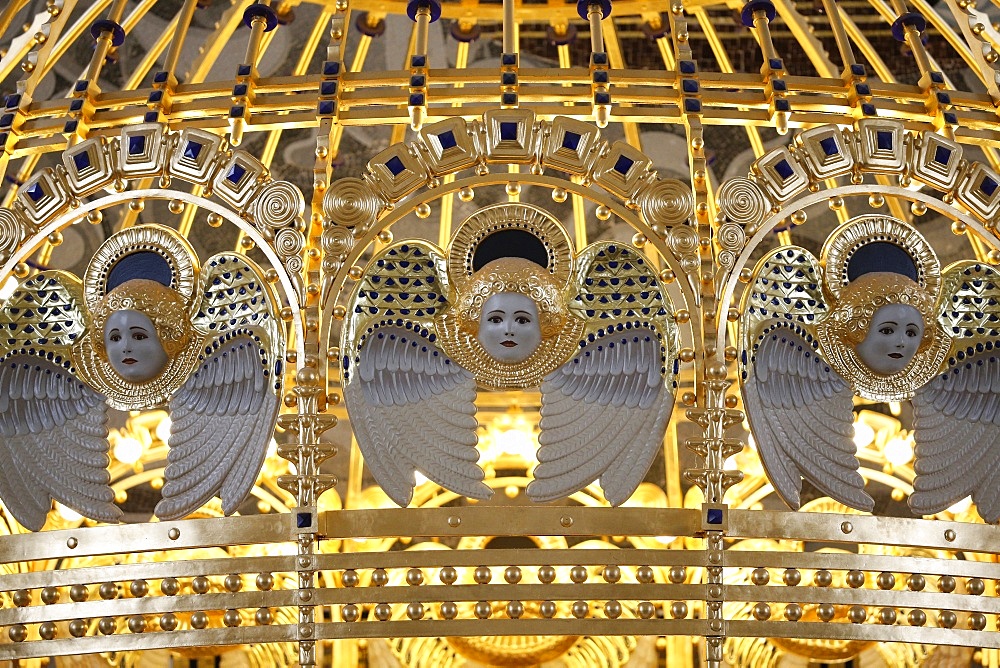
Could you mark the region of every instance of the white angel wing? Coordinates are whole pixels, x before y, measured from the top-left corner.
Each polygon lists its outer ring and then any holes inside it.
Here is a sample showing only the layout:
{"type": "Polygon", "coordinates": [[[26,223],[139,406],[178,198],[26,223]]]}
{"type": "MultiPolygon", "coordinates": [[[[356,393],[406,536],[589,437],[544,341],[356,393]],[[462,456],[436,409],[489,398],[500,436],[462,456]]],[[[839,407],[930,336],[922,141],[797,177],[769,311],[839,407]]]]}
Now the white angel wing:
{"type": "Polygon", "coordinates": [[[743,386],[744,399],[761,460],[777,493],[791,507],[797,509],[800,505],[801,478],[806,478],[827,495],[853,508],[871,512],[874,501],[864,490],[864,480],[860,474],[853,434],[852,389],[816,352],[817,344],[805,329],[793,321],[774,320],[764,325],[753,348],[743,386]]]}
{"type": "Polygon", "coordinates": [[[356,438],[369,468],[376,480],[390,498],[402,507],[411,501],[417,470],[446,489],[477,499],[488,499],[493,490],[483,483],[484,474],[478,464],[476,407],[476,385],[472,374],[452,361],[435,346],[433,334],[410,323],[375,326],[360,340],[358,355],[352,360],[345,360],[345,396],[356,438]]]}
{"type": "Polygon", "coordinates": [[[606,499],[613,505],[619,505],[628,499],[642,481],[660,447],[673,404],[673,391],[664,383],[666,357],[662,338],[654,327],[617,325],[588,338],[577,356],[547,377],[541,385],[542,401],[538,457],[539,464],[534,471],[535,480],[528,485],[527,494],[533,501],[542,502],[564,497],[599,479],[606,499]]]}
{"type": "Polygon", "coordinates": [[[250,491],[263,462],[279,408],[278,396],[280,368],[271,362],[260,334],[235,330],[220,337],[206,348],[196,371],[170,401],[171,428],[168,443],[170,449],[161,499],[154,512],[160,519],[176,519],[195,511],[215,494],[220,495],[226,515],[235,512],[250,491]]]}
{"type": "Polygon", "coordinates": [[[12,355],[3,360],[0,372],[0,497],[19,523],[34,532],[42,529],[53,498],[89,518],[114,523],[120,521],[123,512],[114,504],[114,493],[109,486],[107,410],[104,397],[78,380],[67,363],[55,356],[51,360],[25,353],[12,355]]]}
{"type": "Polygon", "coordinates": [[[971,494],[981,517],[990,524],[1000,520],[1000,488],[994,475],[1000,462],[1000,353],[992,342],[962,352],[951,359],[948,369],[915,393],[913,401],[914,410],[915,468],[914,492],[909,499],[910,509],[919,514],[931,514],[942,511],[955,502],[971,494]]]}

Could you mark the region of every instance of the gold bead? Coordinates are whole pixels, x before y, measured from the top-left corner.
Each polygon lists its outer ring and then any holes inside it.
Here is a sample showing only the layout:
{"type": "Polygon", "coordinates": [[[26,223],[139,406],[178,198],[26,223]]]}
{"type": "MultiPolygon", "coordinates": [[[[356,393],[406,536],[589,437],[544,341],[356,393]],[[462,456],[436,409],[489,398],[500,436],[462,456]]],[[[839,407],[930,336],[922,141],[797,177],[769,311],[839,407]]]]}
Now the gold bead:
{"type": "Polygon", "coordinates": [[[87,624],[81,619],[75,619],[70,622],[68,626],[70,633],[73,637],[83,637],[87,631],[87,624]]]}
{"type": "Polygon", "coordinates": [[[348,271],[348,276],[353,280],[359,280],[363,275],[363,270],[361,266],[356,265],[351,267],[348,271]]]}
{"type": "Polygon", "coordinates": [[[616,619],[622,614],[622,607],[619,601],[613,600],[609,600],[604,605],[604,614],[610,619],[616,619]]]}
{"type": "Polygon", "coordinates": [[[389,577],[387,571],[381,567],[372,571],[371,580],[372,585],[381,587],[389,583],[389,577]]]}
{"type": "Polygon", "coordinates": [[[475,192],[473,188],[468,186],[465,186],[458,191],[459,199],[463,202],[469,202],[473,200],[475,196],[475,192]]]}
{"type": "Polygon", "coordinates": [[[22,623],[9,627],[8,634],[10,640],[16,643],[23,642],[27,637],[27,629],[22,623]]]}
{"type": "Polygon", "coordinates": [[[474,579],[477,584],[488,584],[491,580],[492,575],[490,569],[485,566],[478,566],[474,572],[474,579]]]}
{"type": "Polygon", "coordinates": [[[447,585],[454,584],[457,579],[457,570],[453,567],[447,566],[442,568],[439,574],[439,578],[441,582],[447,585]]]}
{"type": "Polygon", "coordinates": [[[695,405],[697,397],[693,392],[688,391],[683,393],[681,398],[682,402],[685,406],[691,406],[695,405]]]}
{"type": "Polygon", "coordinates": [[[661,281],[668,284],[673,282],[676,277],[675,272],[669,269],[665,269],[660,272],[659,277],[661,281]]]}
{"type": "Polygon", "coordinates": [[[478,601],[474,607],[474,614],[479,619],[488,619],[492,614],[492,607],[490,603],[486,601],[478,601]]]}
{"type": "Polygon", "coordinates": [[[508,566],[504,572],[504,579],[509,584],[517,584],[522,579],[522,572],[520,568],[516,566],[508,566]]]}
{"type": "Polygon", "coordinates": [[[240,246],[244,251],[248,251],[254,249],[256,245],[253,239],[248,236],[243,236],[240,240],[240,246]]]}
{"type": "Polygon", "coordinates": [[[609,583],[617,583],[621,577],[621,570],[619,566],[611,564],[604,567],[602,571],[602,576],[605,581],[609,583]]]}
{"type": "Polygon", "coordinates": [[[136,598],[140,598],[146,596],[149,589],[148,584],[144,579],[139,579],[131,582],[129,587],[131,595],[136,598]]]}
{"type": "Polygon", "coordinates": [[[688,607],[686,603],[687,602],[679,601],[671,603],[670,610],[671,617],[675,619],[682,619],[686,618],[688,611],[688,607]]]}
{"type": "Polygon", "coordinates": [[[115,619],[111,617],[102,617],[98,623],[98,629],[101,634],[108,635],[115,633],[117,626],[115,619]]]}
{"type": "Polygon", "coordinates": [[[961,221],[954,221],[951,226],[952,233],[958,236],[964,235],[967,230],[967,224],[961,221]]]}
{"type": "Polygon", "coordinates": [[[876,583],[879,588],[883,590],[891,590],[895,585],[895,577],[892,573],[886,572],[881,572],[876,579],[876,583]]]}
{"type": "Polygon", "coordinates": [[[598,219],[602,221],[606,221],[610,219],[612,214],[611,209],[607,206],[602,204],[597,207],[595,211],[595,214],[598,219]]]}
{"type": "Polygon", "coordinates": [[[874,193],[869,196],[869,203],[870,207],[875,209],[880,208],[885,204],[885,199],[883,195],[879,193],[874,193]]]}
{"type": "Polygon", "coordinates": [[[393,238],[391,231],[387,230],[382,230],[377,234],[377,238],[380,243],[384,244],[388,244],[392,242],[393,238]]]}
{"type": "Polygon", "coordinates": [[[679,353],[679,358],[682,362],[686,363],[690,363],[694,361],[696,355],[694,350],[690,348],[682,348],[679,353]]]}
{"type": "Polygon", "coordinates": [[[44,640],[52,640],[56,635],[57,628],[55,623],[51,622],[45,622],[39,625],[39,636],[44,640]]]}
{"type": "Polygon", "coordinates": [[[53,246],[60,246],[63,242],[63,235],[59,232],[53,232],[48,235],[47,238],[48,243],[53,246]]]}
{"type": "Polygon", "coordinates": [[[710,362],[706,367],[705,372],[707,379],[722,380],[726,378],[729,373],[725,364],[720,362],[710,362]]]}
{"type": "Polygon", "coordinates": [[[453,602],[443,602],[440,606],[440,614],[442,618],[450,620],[455,618],[458,612],[457,605],[453,602]]]}
{"type": "Polygon", "coordinates": [[[987,261],[991,264],[995,265],[1000,263],[1000,250],[994,249],[987,253],[987,261]]]}
{"type": "Polygon", "coordinates": [[[129,202],[128,207],[131,211],[136,213],[141,212],[144,208],[144,201],[135,199],[129,202]]]}
{"type": "Polygon", "coordinates": [[[176,199],[172,199],[168,204],[168,210],[173,214],[179,214],[184,211],[185,205],[183,201],[176,199]]]}
{"type": "Polygon", "coordinates": [[[213,212],[208,214],[206,221],[210,227],[217,228],[221,226],[223,221],[223,217],[219,214],[213,212]]]}
{"type": "Polygon", "coordinates": [[[814,583],[820,587],[827,587],[831,585],[833,580],[832,575],[828,570],[823,569],[817,571],[814,575],[814,583]]]}
{"type": "Polygon", "coordinates": [[[967,594],[978,596],[983,594],[985,590],[985,585],[982,579],[978,578],[972,578],[967,580],[965,589],[967,594]]]}
{"type": "Polygon", "coordinates": [[[180,590],[180,585],[176,578],[171,577],[162,580],[160,589],[162,593],[167,596],[175,596],[180,590]]]}
{"type": "Polygon", "coordinates": [[[803,210],[796,210],[790,217],[792,224],[796,225],[800,225],[804,224],[807,220],[807,213],[803,210]]]}
{"type": "Polygon", "coordinates": [[[762,586],[768,584],[770,577],[769,572],[766,568],[758,567],[753,570],[751,574],[751,580],[754,585],[762,586]]]}
{"type": "Polygon", "coordinates": [[[943,593],[952,593],[955,589],[957,584],[955,578],[948,575],[946,575],[939,578],[938,583],[938,589],[943,593]]]}
{"type": "Polygon", "coordinates": [[[341,583],[343,587],[350,588],[357,586],[359,583],[360,579],[356,571],[352,569],[349,569],[344,571],[341,577],[341,583]]]}
{"type": "Polygon", "coordinates": [[[104,582],[99,589],[99,594],[102,599],[107,600],[117,599],[119,593],[117,585],[112,582],[104,582]]]}
{"type": "MultiPolygon", "coordinates": [[[[261,626],[268,625],[273,622],[273,614],[269,608],[263,607],[256,611],[254,616],[256,624],[261,626]]],[[[346,608],[351,606],[345,606],[346,608]]],[[[346,613],[345,618],[346,620],[346,613]]]]}
{"type": "Polygon", "coordinates": [[[258,574],[255,584],[258,590],[263,591],[268,591],[274,586],[274,578],[272,574],[267,572],[258,574]]]}
{"type": "Polygon", "coordinates": [[[573,583],[580,584],[586,582],[588,575],[588,571],[586,567],[578,565],[573,567],[570,572],[570,578],[573,583]]]}
{"type": "Polygon", "coordinates": [[[273,268],[270,268],[265,271],[264,275],[266,280],[270,283],[274,283],[278,281],[279,275],[277,271],[273,268]]]}
{"type": "Polygon", "coordinates": [[[917,201],[913,201],[910,206],[911,212],[914,216],[921,216],[925,215],[928,209],[927,205],[923,202],[917,201]]]}
{"type": "Polygon", "coordinates": [[[969,615],[968,624],[969,629],[980,631],[986,628],[987,623],[987,619],[984,614],[976,612],[969,615]]]}
{"type": "MultiPolygon", "coordinates": [[[[674,313],[675,320],[679,323],[683,324],[690,321],[690,312],[685,309],[680,309],[674,313]]],[[[691,352],[693,360],[693,349],[691,352]]]]}
{"type": "Polygon", "coordinates": [[[427,202],[422,202],[416,207],[415,212],[416,216],[421,219],[426,219],[430,217],[432,211],[430,206],[427,202]]]}
{"type": "Polygon", "coordinates": [[[196,576],[191,583],[192,590],[197,594],[204,594],[208,592],[210,588],[210,580],[205,576],[196,576]]]}
{"type": "Polygon", "coordinates": [[[736,408],[738,404],[738,400],[737,396],[733,395],[728,395],[725,399],[725,406],[731,409],[736,408]]]}
{"type": "Polygon", "coordinates": [[[553,582],[556,576],[556,570],[551,566],[545,565],[538,568],[538,578],[541,583],[545,584],[549,584],[553,582]]]}
{"type": "Polygon", "coordinates": [[[817,608],[817,616],[821,621],[828,622],[832,620],[835,615],[835,607],[831,604],[825,603],[819,605],[817,608]]]}
{"type": "Polygon", "coordinates": [[[789,568],[784,571],[783,579],[784,584],[788,586],[797,586],[801,581],[801,572],[797,569],[793,568],[789,568]]]}
{"type": "Polygon", "coordinates": [[[28,276],[29,272],[29,268],[27,264],[22,262],[15,264],[13,271],[15,277],[23,279],[28,276]]]}
{"type": "Polygon", "coordinates": [[[845,581],[848,585],[850,587],[855,589],[864,586],[866,578],[865,574],[859,570],[850,570],[845,576],[845,581]]]}
{"type": "Polygon", "coordinates": [[[568,196],[566,189],[557,187],[552,190],[551,198],[557,203],[561,203],[565,202],[568,196]]]}
{"type": "Polygon", "coordinates": [[[802,607],[798,604],[792,603],[787,605],[786,606],[784,612],[785,619],[792,622],[795,622],[802,618],[802,607]]]}
{"type": "Polygon", "coordinates": [[[922,575],[918,574],[913,574],[908,577],[907,584],[908,588],[913,591],[921,591],[925,587],[926,581],[922,575]]]}
{"type": "Polygon", "coordinates": [[[539,611],[543,618],[552,618],[555,614],[557,610],[557,607],[555,603],[551,601],[543,601],[539,606],[539,611]]]}
{"type": "Polygon", "coordinates": [[[834,197],[829,200],[828,204],[830,209],[835,211],[841,209],[844,205],[844,199],[841,197],[834,197]]]}
{"type": "Polygon", "coordinates": [[[957,537],[956,532],[952,529],[947,529],[944,533],[945,540],[949,542],[953,542],[957,537]]]}
{"type": "Polygon", "coordinates": [[[407,617],[412,620],[418,620],[423,618],[425,612],[423,604],[417,601],[408,603],[406,611],[407,617]]]}
{"type": "Polygon", "coordinates": [[[225,589],[229,592],[238,592],[243,588],[243,583],[241,575],[234,573],[226,576],[224,583],[225,589]]]}
{"type": "Polygon", "coordinates": [[[770,619],[771,615],[771,608],[767,603],[759,602],[753,608],[753,615],[756,620],[761,621],[766,621],[770,619]]]}
{"type": "Polygon", "coordinates": [[[88,213],[86,217],[87,222],[93,225],[97,225],[101,223],[103,219],[103,213],[99,210],[95,210],[88,213]]]}
{"type": "Polygon", "coordinates": [[[202,611],[197,611],[192,614],[190,620],[190,626],[195,629],[205,629],[208,625],[209,619],[207,614],[202,611]]]}
{"type": "Polygon", "coordinates": [[[926,613],[918,609],[914,609],[907,615],[908,623],[912,626],[923,626],[926,622],[926,613]]]}
{"type": "Polygon", "coordinates": [[[589,613],[589,605],[586,601],[578,600],[573,603],[571,609],[573,616],[579,619],[585,618],[589,613]]]}
{"type": "Polygon", "coordinates": [[[360,617],[360,611],[357,605],[353,604],[348,604],[343,606],[341,611],[342,617],[346,622],[356,622],[360,617]]]}
{"type": "Polygon", "coordinates": [[[655,613],[655,606],[648,601],[643,601],[638,604],[636,609],[638,616],[642,619],[649,619],[653,617],[655,613]]]}
{"type": "Polygon", "coordinates": [[[506,185],[506,193],[511,197],[519,195],[521,191],[521,185],[515,182],[508,182],[506,185]]]}
{"type": "Polygon", "coordinates": [[[636,578],[639,583],[646,584],[652,583],[654,579],[654,570],[650,567],[645,565],[639,567],[636,571],[636,578]]]}
{"type": "Polygon", "coordinates": [[[89,589],[84,585],[77,584],[72,586],[70,589],[70,597],[73,602],[82,602],[87,600],[89,596],[89,589]]]}
{"type": "Polygon", "coordinates": [[[346,308],[342,305],[337,305],[333,310],[333,314],[335,319],[339,320],[343,320],[346,316],[347,313],[346,308]]]}
{"type": "Polygon", "coordinates": [[[896,609],[890,608],[883,608],[879,611],[878,618],[878,623],[885,625],[891,625],[895,624],[897,617],[896,609]]]}
{"type": "Polygon", "coordinates": [[[956,613],[950,610],[942,610],[937,615],[938,626],[942,628],[951,629],[955,627],[957,623],[957,617],[956,613]]]}
{"type": "Polygon", "coordinates": [[[129,631],[134,634],[144,633],[146,626],[146,619],[141,615],[134,615],[129,617],[127,624],[129,631]]]}
{"type": "Polygon", "coordinates": [[[173,613],[164,613],[159,619],[159,625],[162,630],[167,631],[172,631],[176,629],[178,624],[178,621],[176,617],[173,613]]]}
{"type": "Polygon", "coordinates": [[[406,577],[406,581],[408,585],[415,586],[419,585],[423,583],[424,578],[423,574],[421,570],[417,568],[412,568],[407,571],[406,577]]]}
{"type": "Polygon", "coordinates": [[[632,239],[632,243],[635,247],[639,248],[643,248],[646,244],[648,242],[648,238],[644,235],[640,233],[636,233],[632,239]]]}
{"type": "Polygon", "coordinates": [[[524,605],[519,601],[510,601],[506,607],[507,616],[512,619],[518,619],[523,615],[524,609],[524,605]]]}
{"type": "Polygon", "coordinates": [[[677,566],[675,565],[670,568],[668,572],[668,578],[671,583],[676,584],[684,583],[687,575],[685,566],[677,566]]]}

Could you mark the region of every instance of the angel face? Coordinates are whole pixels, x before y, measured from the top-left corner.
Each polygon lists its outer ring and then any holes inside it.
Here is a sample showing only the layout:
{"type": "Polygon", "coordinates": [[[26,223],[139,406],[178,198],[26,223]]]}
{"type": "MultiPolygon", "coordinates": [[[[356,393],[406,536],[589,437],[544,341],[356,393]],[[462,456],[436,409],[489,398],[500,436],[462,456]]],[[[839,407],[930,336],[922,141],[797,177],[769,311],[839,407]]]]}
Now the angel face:
{"type": "Polygon", "coordinates": [[[154,379],[161,373],[168,363],[168,356],[159,338],[156,328],[148,316],[137,310],[117,310],[108,317],[103,331],[104,343],[110,364],[119,375],[130,382],[141,383],[154,379]]]}
{"type": "Polygon", "coordinates": [[[538,310],[534,301],[524,295],[508,292],[503,292],[493,295],[485,302],[480,319],[477,339],[491,357],[502,363],[515,364],[526,360],[537,350],[542,338],[538,310]]]}
{"type": "Polygon", "coordinates": [[[872,318],[870,327],[863,341],[856,346],[857,355],[871,370],[883,375],[891,375],[902,371],[910,362],[917,351],[924,335],[925,325],[920,312],[912,306],[904,304],[888,304],[879,308],[872,318]]]}

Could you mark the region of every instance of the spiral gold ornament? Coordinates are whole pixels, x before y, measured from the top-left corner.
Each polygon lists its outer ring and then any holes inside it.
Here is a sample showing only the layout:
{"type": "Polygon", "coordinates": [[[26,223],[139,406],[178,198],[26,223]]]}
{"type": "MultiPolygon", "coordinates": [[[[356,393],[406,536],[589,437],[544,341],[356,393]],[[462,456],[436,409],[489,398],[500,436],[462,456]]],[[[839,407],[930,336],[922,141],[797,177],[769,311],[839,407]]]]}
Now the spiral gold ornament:
{"type": "Polygon", "coordinates": [[[382,207],[382,203],[370,187],[364,180],[353,177],[344,177],[333,182],[324,196],[323,203],[323,211],[327,220],[345,228],[366,227],[374,223],[382,207]]]}
{"type": "Polygon", "coordinates": [[[763,190],[755,182],[743,177],[737,177],[724,182],[717,193],[717,200],[720,211],[729,222],[745,226],[762,222],[772,207],[770,202],[763,190]]]}
{"type": "Polygon", "coordinates": [[[275,249],[279,255],[283,256],[299,254],[304,247],[305,241],[302,234],[296,230],[289,228],[279,230],[275,235],[274,240],[275,249]]]}
{"type": "Polygon", "coordinates": [[[25,233],[25,229],[22,223],[11,210],[4,208],[0,208],[0,261],[5,261],[16,248],[19,243],[23,240],[25,233]]]}
{"type": "Polygon", "coordinates": [[[322,247],[326,256],[339,257],[345,256],[354,247],[354,238],[349,230],[339,227],[331,227],[323,231],[321,238],[322,247]]]}
{"type": "Polygon", "coordinates": [[[686,225],[679,225],[670,230],[668,236],[668,243],[669,247],[674,254],[679,257],[694,255],[698,254],[699,242],[699,235],[694,227],[686,225]]]}
{"type": "Polygon", "coordinates": [[[294,223],[298,217],[303,215],[305,208],[305,201],[301,192],[294,184],[284,181],[274,181],[264,186],[254,200],[252,214],[257,224],[262,227],[266,225],[275,229],[283,228],[294,223]]]}
{"type": "Polygon", "coordinates": [[[738,252],[742,250],[746,243],[746,234],[743,228],[739,224],[733,223],[725,223],[719,227],[716,237],[721,248],[729,251],[738,252]]]}
{"type": "Polygon", "coordinates": [[[661,225],[668,228],[685,223],[693,215],[694,205],[692,192],[689,186],[676,179],[664,179],[656,182],[644,191],[641,197],[640,204],[643,217],[649,225],[661,225]]]}

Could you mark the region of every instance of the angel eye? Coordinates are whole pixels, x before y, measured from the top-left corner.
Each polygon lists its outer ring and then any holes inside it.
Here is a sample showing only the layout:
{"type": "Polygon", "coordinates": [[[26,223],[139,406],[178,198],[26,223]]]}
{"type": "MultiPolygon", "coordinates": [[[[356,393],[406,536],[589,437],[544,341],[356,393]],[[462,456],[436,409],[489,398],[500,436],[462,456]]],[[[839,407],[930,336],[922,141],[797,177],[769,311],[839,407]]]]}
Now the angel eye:
{"type": "Polygon", "coordinates": [[[500,324],[504,321],[503,320],[500,316],[492,316],[488,318],[488,322],[495,324],[500,324]]]}
{"type": "Polygon", "coordinates": [[[906,333],[908,337],[914,337],[918,336],[918,334],[917,330],[913,329],[908,329],[906,333]]]}
{"type": "Polygon", "coordinates": [[[109,340],[113,342],[118,342],[121,340],[121,336],[119,334],[115,333],[116,334],[112,334],[109,336],[109,340]]]}
{"type": "Polygon", "coordinates": [[[149,337],[144,333],[138,333],[138,332],[133,334],[133,339],[139,341],[141,341],[146,339],[149,337]]]}
{"type": "Polygon", "coordinates": [[[893,334],[895,330],[891,327],[883,327],[878,330],[881,334],[888,336],[893,334]]]}
{"type": "Polygon", "coordinates": [[[528,324],[531,322],[530,318],[523,316],[519,316],[515,319],[515,323],[523,325],[528,324]]]}

